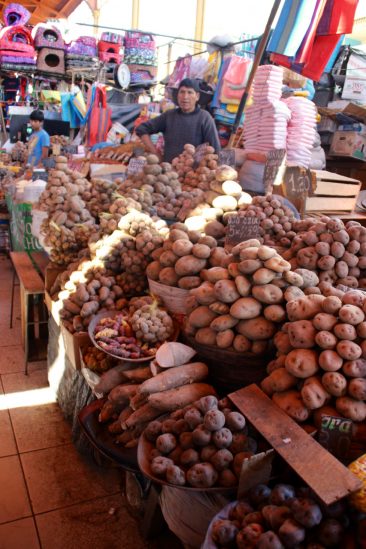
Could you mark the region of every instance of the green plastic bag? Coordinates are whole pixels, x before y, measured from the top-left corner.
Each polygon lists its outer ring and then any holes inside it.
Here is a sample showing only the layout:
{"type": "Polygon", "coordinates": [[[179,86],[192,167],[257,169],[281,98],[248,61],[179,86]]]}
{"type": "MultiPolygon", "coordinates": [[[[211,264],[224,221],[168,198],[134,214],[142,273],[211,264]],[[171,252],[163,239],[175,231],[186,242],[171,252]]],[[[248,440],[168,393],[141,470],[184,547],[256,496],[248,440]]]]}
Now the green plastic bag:
{"type": "Polygon", "coordinates": [[[7,205],[10,216],[10,229],[12,245],[12,249],[15,251],[42,251],[43,249],[37,238],[33,236],[31,229],[32,223],[32,205],[27,203],[15,203],[8,194],[6,198],[7,205]]]}

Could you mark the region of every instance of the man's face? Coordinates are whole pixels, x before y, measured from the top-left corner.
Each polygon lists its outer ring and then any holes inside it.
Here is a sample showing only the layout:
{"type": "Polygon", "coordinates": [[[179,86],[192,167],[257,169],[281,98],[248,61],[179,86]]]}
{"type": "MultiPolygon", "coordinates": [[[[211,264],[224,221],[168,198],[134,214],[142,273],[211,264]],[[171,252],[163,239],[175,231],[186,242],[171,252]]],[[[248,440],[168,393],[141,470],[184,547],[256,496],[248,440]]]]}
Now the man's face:
{"type": "Polygon", "coordinates": [[[199,93],[192,88],[187,87],[183,86],[179,89],[177,98],[179,106],[183,112],[193,112],[199,99],[199,93]]]}

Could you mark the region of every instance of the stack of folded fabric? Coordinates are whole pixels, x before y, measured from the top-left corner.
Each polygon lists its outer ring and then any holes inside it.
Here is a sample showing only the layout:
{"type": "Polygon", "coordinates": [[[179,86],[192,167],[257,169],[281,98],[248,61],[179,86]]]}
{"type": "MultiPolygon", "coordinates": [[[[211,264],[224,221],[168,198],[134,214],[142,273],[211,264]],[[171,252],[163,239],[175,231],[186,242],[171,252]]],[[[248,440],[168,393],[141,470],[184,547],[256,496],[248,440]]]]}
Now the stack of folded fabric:
{"type": "Polygon", "coordinates": [[[36,64],[36,60],[33,39],[29,30],[24,25],[14,25],[16,26],[4,27],[0,32],[0,62],[2,70],[25,71],[33,70],[36,64]]]}
{"type": "Polygon", "coordinates": [[[77,68],[89,68],[93,69],[98,66],[98,62],[97,43],[95,38],[87,36],[82,36],[67,46],[66,61],[66,70],[77,68]]]}
{"type": "Polygon", "coordinates": [[[265,153],[273,149],[286,149],[287,139],[287,125],[290,119],[290,112],[287,106],[280,100],[282,89],[282,68],[268,65],[258,67],[257,73],[254,80],[252,98],[253,104],[246,109],[245,114],[244,130],[245,150],[252,152],[260,152],[265,153]]]}
{"type": "Polygon", "coordinates": [[[287,165],[291,165],[300,166],[305,168],[309,168],[311,161],[313,146],[316,139],[316,119],[317,111],[314,103],[308,99],[303,97],[290,97],[284,101],[291,112],[291,119],[288,125],[287,140],[287,165]]]}

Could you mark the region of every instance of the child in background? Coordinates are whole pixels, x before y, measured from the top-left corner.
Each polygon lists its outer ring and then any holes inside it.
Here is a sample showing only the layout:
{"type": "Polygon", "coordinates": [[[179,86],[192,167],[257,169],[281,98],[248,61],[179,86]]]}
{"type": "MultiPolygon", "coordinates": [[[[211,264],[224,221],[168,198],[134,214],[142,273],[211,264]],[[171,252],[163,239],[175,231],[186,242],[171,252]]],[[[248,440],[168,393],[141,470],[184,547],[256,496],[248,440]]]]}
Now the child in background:
{"type": "Polygon", "coordinates": [[[32,168],[37,167],[42,167],[42,161],[48,157],[50,142],[50,138],[48,133],[43,128],[44,116],[43,112],[39,110],[34,110],[30,116],[30,122],[33,132],[29,140],[28,147],[29,152],[28,159],[28,163],[32,168]]]}

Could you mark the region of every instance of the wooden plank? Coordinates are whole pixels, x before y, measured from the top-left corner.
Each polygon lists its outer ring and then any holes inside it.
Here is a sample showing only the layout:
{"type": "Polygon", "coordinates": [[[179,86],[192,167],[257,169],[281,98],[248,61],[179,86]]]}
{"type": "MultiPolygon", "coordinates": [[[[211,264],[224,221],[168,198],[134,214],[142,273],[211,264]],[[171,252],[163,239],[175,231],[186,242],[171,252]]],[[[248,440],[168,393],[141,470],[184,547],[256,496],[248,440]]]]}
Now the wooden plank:
{"type": "Polygon", "coordinates": [[[339,181],[347,183],[360,183],[358,180],[350,178],[340,174],[323,170],[313,170],[316,175],[316,179],[318,180],[335,181],[339,181]]]}
{"type": "Polygon", "coordinates": [[[48,255],[44,252],[29,252],[32,261],[43,279],[44,281],[46,274],[46,269],[50,262],[48,255]]]}
{"type": "Polygon", "coordinates": [[[44,293],[44,283],[39,275],[35,269],[30,258],[26,252],[11,252],[10,257],[16,272],[21,285],[23,286],[25,292],[31,294],[44,293]]]}
{"type": "Polygon", "coordinates": [[[362,484],[359,479],[309,435],[269,398],[258,386],[253,384],[229,395],[230,399],[274,449],[317,495],[327,506],[340,499],[361,488],[362,484]]]}
{"type": "Polygon", "coordinates": [[[321,180],[318,180],[316,188],[314,191],[314,195],[329,195],[335,197],[341,197],[348,196],[353,197],[357,196],[362,185],[358,183],[345,184],[347,183],[339,183],[321,180]]]}
{"type": "Polygon", "coordinates": [[[331,211],[351,211],[354,209],[356,202],[357,198],[356,196],[352,198],[323,197],[308,197],[306,200],[306,212],[315,211],[322,211],[326,212],[331,211]]]}

